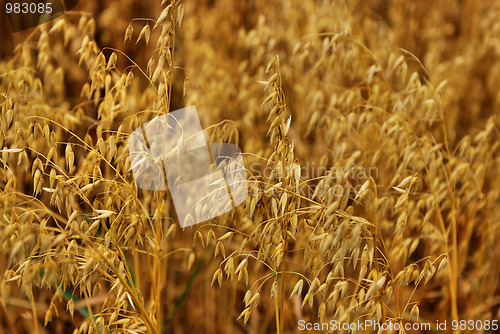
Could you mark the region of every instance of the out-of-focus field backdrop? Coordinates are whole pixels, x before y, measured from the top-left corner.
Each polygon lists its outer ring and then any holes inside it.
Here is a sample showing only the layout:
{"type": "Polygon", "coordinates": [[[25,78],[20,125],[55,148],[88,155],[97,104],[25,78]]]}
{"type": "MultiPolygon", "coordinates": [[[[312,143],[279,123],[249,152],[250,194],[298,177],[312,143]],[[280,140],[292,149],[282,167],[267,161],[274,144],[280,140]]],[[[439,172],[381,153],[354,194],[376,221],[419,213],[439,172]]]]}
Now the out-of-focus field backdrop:
{"type": "MultiPolygon", "coordinates": [[[[500,67],[500,7],[497,1],[451,0],[277,1],[273,0],[97,1],[81,1],[74,10],[55,20],[32,29],[12,34],[5,13],[0,22],[0,333],[299,333],[299,321],[352,323],[367,320],[383,323],[432,324],[432,330],[413,330],[406,333],[495,333],[491,321],[500,319],[500,197],[499,151],[500,67]],[[208,141],[238,144],[244,154],[250,194],[245,202],[229,213],[190,228],[180,229],[169,192],[138,190],[132,175],[127,140],[130,133],[155,116],[190,105],[196,105],[208,141]],[[452,330],[452,320],[482,320],[474,324],[452,330]],[[437,321],[448,321],[447,331],[434,327],[437,321]]],[[[377,333],[367,328],[356,333],[377,333]]]]}

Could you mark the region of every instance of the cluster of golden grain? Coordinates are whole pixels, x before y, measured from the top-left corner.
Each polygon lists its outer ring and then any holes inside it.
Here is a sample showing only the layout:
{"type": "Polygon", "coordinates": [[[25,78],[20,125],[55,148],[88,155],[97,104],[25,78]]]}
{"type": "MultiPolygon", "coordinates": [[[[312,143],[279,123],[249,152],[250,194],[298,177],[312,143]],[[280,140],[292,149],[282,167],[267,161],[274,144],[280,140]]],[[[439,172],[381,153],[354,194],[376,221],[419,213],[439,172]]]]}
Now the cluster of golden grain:
{"type": "MultiPolygon", "coordinates": [[[[431,324],[433,332],[442,334],[435,321],[500,319],[500,246],[499,148],[500,68],[500,7],[492,1],[312,1],[165,0],[159,3],[124,0],[84,3],[65,16],[10,38],[17,48],[0,58],[0,333],[299,333],[298,323],[352,323],[369,320],[381,323],[431,324]],[[221,216],[183,230],[179,228],[170,192],[138,189],[132,176],[127,136],[152,118],[189,105],[196,105],[209,142],[237,143],[245,157],[249,194],[244,204],[221,216]]],[[[341,333],[397,333],[392,331],[353,328],[341,333]]],[[[493,333],[485,327],[454,331],[464,333],[493,333]]]]}

